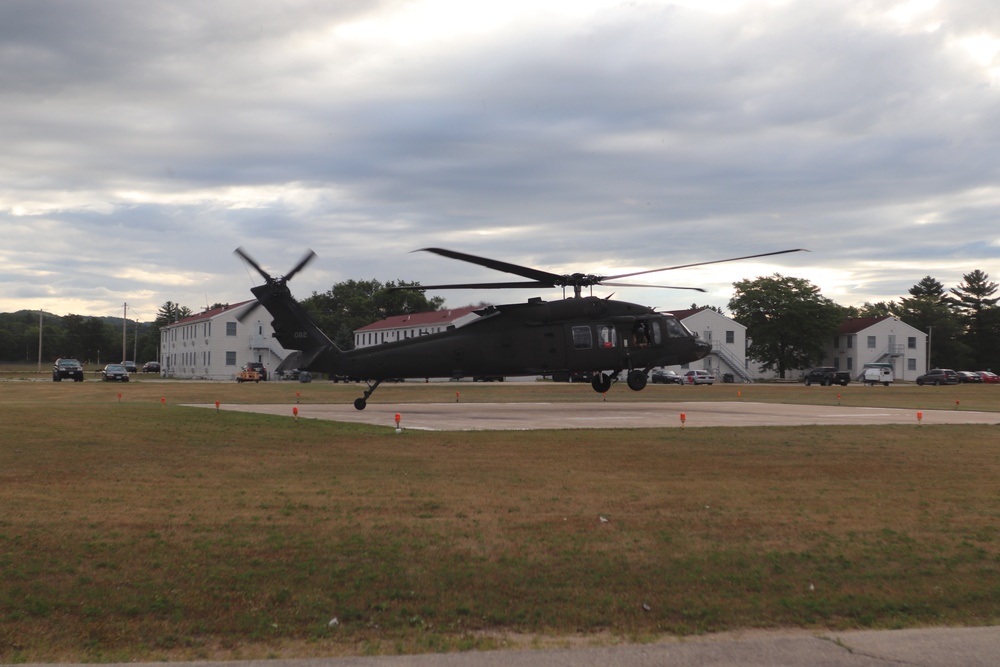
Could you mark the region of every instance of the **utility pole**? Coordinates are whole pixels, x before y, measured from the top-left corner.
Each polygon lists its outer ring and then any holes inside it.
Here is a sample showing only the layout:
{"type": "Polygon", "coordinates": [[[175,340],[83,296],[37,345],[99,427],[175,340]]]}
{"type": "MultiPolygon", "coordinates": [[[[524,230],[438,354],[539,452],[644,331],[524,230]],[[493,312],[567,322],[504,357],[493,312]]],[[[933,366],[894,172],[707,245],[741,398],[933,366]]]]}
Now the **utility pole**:
{"type": "Polygon", "coordinates": [[[929,371],[932,367],[931,363],[932,341],[932,335],[933,327],[928,325],[927,353],[925,373],[929,371]]]}
{"type": "Polygon", "coordinates": [[[126,336],[127,314],[127,302],[123,304],[123,314],[122,337],[122,362],[123,364],[127,357],[126,336]]]}
{"type": "Polygon", "coordinates": [[[44,311],[40,310],[39,315],[39,328],[38,351],[38,373],[41,373],[42,355],[42,340],[43,316],[43,312],[44,311]]]}

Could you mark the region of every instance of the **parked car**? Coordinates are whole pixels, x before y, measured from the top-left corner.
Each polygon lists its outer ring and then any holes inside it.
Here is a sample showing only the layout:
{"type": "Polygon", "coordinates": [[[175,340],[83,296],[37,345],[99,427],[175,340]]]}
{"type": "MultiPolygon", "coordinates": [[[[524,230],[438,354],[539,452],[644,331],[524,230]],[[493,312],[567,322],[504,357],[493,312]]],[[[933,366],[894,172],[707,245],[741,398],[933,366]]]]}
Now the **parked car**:
{"type": "Polygon", "coordinates": [[[962,383],[982,383],[983,381],[982,377],[978,373],[974,372],[966,371],[958,371],[959,381],[962,383]]]}
{"type": "Polygon", "coordinates": [[[133,361],[125,361],[121,363],[129,374],[138,372],[137,364],[133,361]]]}
{"type": "Polygon", "coordinates": [[[693,384],[691,385],[705,384],[709,385],[714,384],[715,378],[709,371],[703,370],[688,370],[683,376],[683,384],[693,384]]]}
{"type": "Polygon", "coordinates": [[[842,371],[834,367],[817,367],[809,370],[803,377],[802,380],[807,387],[814,383],[823,386],[831,386],[835,384],[846,386],[851,382],[850,372],[846,371],[842,371]]]}
{"type": "Polygon", "coordinates": [[[666,384],[683,384],[684,381],[682,377],[672,370],[657,369],[651,372],[651,382],[655,384],[657,383],[666,384]]]}
{"type": "Polygon", "coordinates": [[[916,384],[921,386],[925,384],[937,385],[948,384],[958,384],[960,381],[958,374],[953,369],[933,369],[916,378],[916,384]]]}
{"type": "Polygon", "coordinates": [[[112,381],[129,382],[129,375],[124,364],[107,364],[101,372],[103,381],[112,381]]]}
{"type": "Polygon", "coordinates": [[[1000,376],[990,371],[977,371],[984,383],[996,384],[1000,382],[1000,376]]]}
{"type": "Polygon", "coordinates": [[[259,379],[266,381],[268,378],[267,370],[261,362],[250,362],[243,366],[242,371],[254,371],[259,374],[259,379]]]}
{"type": "Polygon", "coordinates": [[[161,369],[160,363],[155,361],[149,361],[144,364],[142,368],[142,373],[159,373],[161,369]]]}
{"type": "Polygon", "coordinates": [[[58,358],[54,363],[52,373],[52,381],[58,382],[64,379],[71,379],[77,382],[82,382],[84,379],[84,373],[83,368],[79,361],[73,358],[58,358]]]}

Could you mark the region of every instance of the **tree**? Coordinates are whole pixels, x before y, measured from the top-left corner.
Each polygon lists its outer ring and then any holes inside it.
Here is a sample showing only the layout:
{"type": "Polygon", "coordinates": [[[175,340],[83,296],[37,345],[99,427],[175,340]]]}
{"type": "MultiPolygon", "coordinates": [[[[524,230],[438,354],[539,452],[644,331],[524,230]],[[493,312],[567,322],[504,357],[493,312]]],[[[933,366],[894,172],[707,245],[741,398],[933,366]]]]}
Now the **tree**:
{"type": "Polygon", "coordinates": [[[345,350],[354,348],[354,331],[363,326],[393,316],[438,310],[444,305],[444,300],[439,297],[428,299],[421,290],[389,290],[394,287],[419,286],[416,282],[393,281],[383,284],[377,280],[359,281],[354,279],[335,284],[329,291],[321,294],[315,292],[302,302],[303,307],[338,347],[345,350]]]}
{"type": "Polygon", "coordinates": [[[1000,333],[997,329],[996,305],[1000,297],[993,297],[998,288],[997,283],[989,280],[989,275],[978,269],[963,276],[964,282],[949,291],[955,298],[949,299],[960,319],[962,327],[961,339],[970,351],[968,362],[970,368],[986,369],[996,357],[995,351],[1000,340],[1000,333]]]}
{"type": "Polygon", "coordinates": [[[898,309],[898,306],[895,301],[883,302],[874,303],[866,302],[859,308],[853,307],[848,307],[847,317],[852,318],[883,317],[886,316],[894,316],[898,309]]]}
{"type": "Polygon", "coordinates": [[[773,276],[734,282],[735,294],[728,305],[736,321],[747,327],[748,345],[748,356],[761,362],[760,370],[775,370],[783,379],[788,369],[809,367],[820,363],[824,356],[824,346],[829,342],[844,318],[844,310],[832,301],[822,296],[818,289],[807,280],[775,274],[773,276]]]}
{"type": "Polygon", "coordinates": [[[928,275],[908,290],[910,297],[902,297],[897,313],[900,320],[928,334],[930,346],[928,357],[928,366],[963,368],[969,355],[969,348],[958,339],[961,332],[961,323],[953,309],[953,302],[946,294],[943,284],[928,275]]]}
{"type": "Polygon", "coordinates": [[[154,321],[158,328],[173,323],[191,316],[194,314],[189,308],[181,306],[171,301],[166,301],[159,309],[156,317],[154,321]]]}

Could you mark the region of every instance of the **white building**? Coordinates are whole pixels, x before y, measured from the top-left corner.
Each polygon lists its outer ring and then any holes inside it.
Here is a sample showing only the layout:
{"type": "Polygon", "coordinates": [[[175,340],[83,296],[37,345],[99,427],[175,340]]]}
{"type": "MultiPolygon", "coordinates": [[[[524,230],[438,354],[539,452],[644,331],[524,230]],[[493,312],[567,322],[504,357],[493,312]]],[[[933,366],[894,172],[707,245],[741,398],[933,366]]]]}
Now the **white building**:
{"type": "Polygon", "coordinates": [[[233,305],[216,308],[162,327],[160,349],[161,373],[164,377],[221,380],[233,380],[244,365],[250,362],[261,362],[270,374],[288,353],[273,336],[270,316],[255,299],[233,305]]]}
{"type": "Polygon", "coordinates": [[[748,367],[746,355],[746,327],[732,319],[709,308],[669,311],[680,320],[686,328],[712,344],[712,351],[708,356],[694,363],[668,367],[679,374],[692,368],[710,370],[720,382],[725,375],[732,375],[735,382],[750,382],[756,378],[757,373],[748,367]]]}
{"type": "Polygon", "coordinates": [[[850,319],[841,324],[828,349],[823,364],[851,372],[852,378],[860,376],[866,363],[892,363],[895,379],[911,381],[927,370],[927,334],[895,317],[887,316],[850,319]]]}

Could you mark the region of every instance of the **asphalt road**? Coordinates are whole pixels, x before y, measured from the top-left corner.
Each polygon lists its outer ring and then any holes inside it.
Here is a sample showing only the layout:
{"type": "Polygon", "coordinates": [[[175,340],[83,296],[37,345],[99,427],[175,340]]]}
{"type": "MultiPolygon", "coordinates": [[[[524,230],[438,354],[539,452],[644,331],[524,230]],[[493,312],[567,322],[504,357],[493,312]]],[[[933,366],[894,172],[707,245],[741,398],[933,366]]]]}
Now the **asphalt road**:
{"type": "Polygon", "coordinates": [[[788,666],[831,667],[994,667],[1000,664],[1000,626],[973,628],[942,628],[877,631],[828,632],[813,634],[805,632],[763,632],[694,638],[651,644],[587,648],[477,652],[415,655],[228,662],[156,663],[158,667],[510,667],[604,667],[611,665],[626,667],[765,667],[788,666]]]}
{"type": "Polygon", "coordinates": [[[609,428],[692,428],[712,426],[934,424],[1000,424],[1000,413],[960,410],[924,410],[759,403],[749,402],[651,402],[633,403],[596,401],[587,403],[411,403],[394,405],[371,403],[362,412],[347,404],[313,404],[221,405],[219,409],[272,414],[304,419],[323,419],[395,427],[395,415],[400,414],[400,428],[426,430],[519,430],[609,428]]]}

